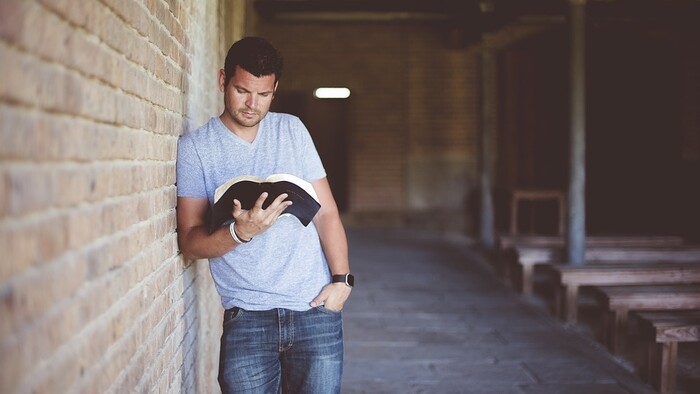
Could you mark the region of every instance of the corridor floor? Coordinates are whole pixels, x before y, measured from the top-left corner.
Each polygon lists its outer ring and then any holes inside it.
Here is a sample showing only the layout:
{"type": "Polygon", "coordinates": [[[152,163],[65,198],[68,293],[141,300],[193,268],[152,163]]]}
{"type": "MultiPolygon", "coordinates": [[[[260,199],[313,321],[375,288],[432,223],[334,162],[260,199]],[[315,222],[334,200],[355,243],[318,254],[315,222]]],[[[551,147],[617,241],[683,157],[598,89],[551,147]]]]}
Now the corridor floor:
{"type": "Polygon", "coordinates": [[[469,244],[468,240],[453,236],[419,235],[415,232],[390,232],[373,229],[349,228],[351,267],[356,277],[356,285],[344,311],[345,349],[344,394],[365,393],[533,393],[542,394],[553,393],[580,394],[655,393],[652,389],[610,356],[593,341],[575,330],[567,329],[542,308],[523,299],[499,281],[486,262],[469,244]]]}

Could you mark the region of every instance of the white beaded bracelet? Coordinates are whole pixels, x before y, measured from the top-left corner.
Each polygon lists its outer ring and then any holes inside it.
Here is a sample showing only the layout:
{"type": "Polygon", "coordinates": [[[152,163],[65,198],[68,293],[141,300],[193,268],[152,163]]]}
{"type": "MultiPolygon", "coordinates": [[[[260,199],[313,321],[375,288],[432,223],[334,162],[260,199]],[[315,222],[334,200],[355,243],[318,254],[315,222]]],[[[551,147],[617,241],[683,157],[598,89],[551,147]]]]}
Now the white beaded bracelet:
{"type": "Polygon", "coordinates": [[[235,222],[231,222],[229,226],[229,230],[230,234],[236,243],[241,244],[250,242],[253,239],[251,238],[247,240],[240,239],[235,230],[235,222]]]}

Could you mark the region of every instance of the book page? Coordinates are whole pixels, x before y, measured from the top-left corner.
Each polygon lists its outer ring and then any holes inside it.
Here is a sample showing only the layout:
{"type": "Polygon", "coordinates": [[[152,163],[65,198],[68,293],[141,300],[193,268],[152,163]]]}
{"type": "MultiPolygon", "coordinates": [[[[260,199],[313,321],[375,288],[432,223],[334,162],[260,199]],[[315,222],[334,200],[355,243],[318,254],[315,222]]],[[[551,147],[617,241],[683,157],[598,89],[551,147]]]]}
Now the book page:
{"type": "Polygon", "coordinates": [[[243,176],[238,176],[230,179],[223,184],[217,187],[215,191],[214,201],[217,202],[230,186],[237,182],[244,181],[246,180],[259,183],[264,182],[264,179],[256,176],[248,175],[241,175],[243,176]]]}
{"type": "Polygon", "coordinates": [[[250,181],[259,183],[266,182],[288,181],[299,186],[315,199],[316,201],[320,201],[312,185],[308,182],[300,178],[290,174],[278,173],[280,174],[274,174],[265,179],[251,175],[242,175],[230,179],[218,187],[215,191],[214,202],[217,202],[220,198],[228,189],[232,184],[242,181],[250,181]]]}
{"type": "Polygon", "coordinates": [[[287,181],[296,184],[306,191],[310,195],[317,201],[320,201],[311,183],[290,174],[272,174],[264,181],[268,182],[287,181]]]}

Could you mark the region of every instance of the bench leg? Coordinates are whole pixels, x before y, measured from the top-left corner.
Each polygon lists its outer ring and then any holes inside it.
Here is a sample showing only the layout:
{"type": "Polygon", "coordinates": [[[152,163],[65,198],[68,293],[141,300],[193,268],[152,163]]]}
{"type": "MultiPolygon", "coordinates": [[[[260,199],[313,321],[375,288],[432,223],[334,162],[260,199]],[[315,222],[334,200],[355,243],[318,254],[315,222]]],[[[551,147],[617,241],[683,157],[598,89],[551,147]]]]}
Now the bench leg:
{"type": "Polygon", "coordinates": [[[609,349],[613,354],[618,355],[622,353],[624,345],[624,340],[627,333],[627,326],[628,310],[615,310],[609,312],[606,316],[606,324],[604,328],[606,332],[607,339],[606,343],[609,349]]]}
{"type": "Polygon", "coordinates": [[[504,249],[500,248],[499,249],[496,255],[495,263],[495,267],[498,273],[508,285],[512,285],[510,281],[510,273],[509,275],[511,260],[512,260],[517,258],[517,254],[512,248],[508,248],[504,249]]]}
{"type": "Polygon", "coordinates": [[[567,323],[576,323],[577,319],[578,305],[578,296],[579,286],[571,284],[569,285],[565,285],[560,292],[562,294],[558,298],[559,311],[558,315],[567,323]]]}
{"type": "Polygon", "coordinates": [[[669,342],[665,343],[653,343],[649,344],[648,364],[647,371],[650,384],[662,394],[672,394],[675,388],[675,377],[677,350],[677,342],[669,342]]]}
{"type": "Polygon", "coordinates": [[[517,214],[518,206],[518,202],[516,198],[514,197],[511,202],[511,209],[510,230],[510,234],[513,235],[517,234],[518,229],[517,228],[517,220],[518,212],[517,214]]]}
{"type": "Polygon", "coordinates": [[[504,266],[506,262],[507,257],[507,252],[502,250],[498,250],[495,261],[495,266],[498,274],[503,275],[504,271],[504,266]]]}
{"type": "Polygon", "coordinates": [[[530,264],[526,265],[521,265],[522,269],[522,280],[521,287],[523,295],[529,296],[533,294],[533,280],[534,266],[530,264]]]}
{"type": "Polygon", "coordinates": [[[614,313],[609,310],[604,310],[602,317],[602,328],[600,334],[599,341],[605,345],[608,349],[612,349],[611,326],[612,328],[614,317],[614,313]]]}
{"type": "Polygon", "coordinates": [[[509,286],[513,288],[516,287],[517,283],[515,279],[516,274],[515,270],[517,263],[517,255],[514,257],[508,254],[501,263],[502,274],[504,279],[509,286]]]}

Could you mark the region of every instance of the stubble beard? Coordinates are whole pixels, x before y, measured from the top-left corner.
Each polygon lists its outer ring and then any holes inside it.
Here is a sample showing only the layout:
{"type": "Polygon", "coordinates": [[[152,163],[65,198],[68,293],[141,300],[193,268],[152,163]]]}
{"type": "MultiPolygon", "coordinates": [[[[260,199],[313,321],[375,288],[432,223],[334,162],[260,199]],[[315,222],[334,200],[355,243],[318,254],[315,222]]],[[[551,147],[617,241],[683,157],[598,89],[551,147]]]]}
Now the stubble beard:
{"type": "Polygon", "coordinates": [[[246,109],[241,109],[237,110],[233,115],[234,120],[239,124],[245,127],[253,127],[260,123],[262,117],[259,111],[256,111],[245,108],[246,109]],[[254,116],[246,115],[245,112],[249,113],[254,113],[254,116]]]}
{"type": "Polygon", "coordinates": [[[233,108],[229,99],[228,96],[224,96],[224,110],[227,114],[231,121],[245,128],[254,127],[260,123],[263,117],[261,111],[250,108],[246,106],[241,107],[237,108],[233,108]],[[254,114],[254,117],[246,116],[246,112],[254,114]]]}
{"type": "Polygon", "coordinates": [[[225,111],[232,122],[236,124],[245,128],[249,128],[254,127],[260,123],[262,119],[261,111],[251,109],[246,107],[245,108],[233,109],[229,106],[225,104],[225,111]],[[246,116],[246,112],[250,114],[255,114],[252,117],[246,116]]]}

